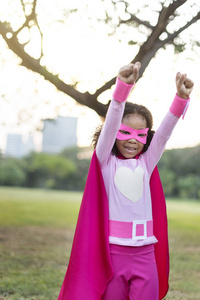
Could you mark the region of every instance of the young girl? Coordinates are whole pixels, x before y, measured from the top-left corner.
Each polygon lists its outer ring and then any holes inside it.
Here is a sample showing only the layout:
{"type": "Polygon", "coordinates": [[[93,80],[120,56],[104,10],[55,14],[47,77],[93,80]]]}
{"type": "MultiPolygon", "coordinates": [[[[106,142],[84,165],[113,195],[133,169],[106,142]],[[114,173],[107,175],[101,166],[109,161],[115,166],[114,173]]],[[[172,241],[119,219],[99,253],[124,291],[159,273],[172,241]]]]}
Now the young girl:
{"type": "Polygon", "coordinates": [[[166,213],[162,206],[157,194],[162,194],[159,184],[159,179],[154,180],[154,192],[150,185],[150,180],[171,134],[180,116],[185,114],[193,86],[193,82],[184,74],[177,73],[176,78],[177,93],[169,111],[154,135],[152,129],[152,117],[149,111],[143,106],[125,102],[139,73],[140,63],[136,63],[121,68],[118,75],[116,86],[103,128],[95,134],[94,143],[96,148],[91,164],[81,206],[68,268],[58,300],[79,300],[88,299],[94,300],[98,299],[107,300],[113,299],[118,300],[139,300],[158,300],[164,297],[168,288],[168,248],[166,232],[166,213]],[[162,245],[155,257],[154,247],[157,244],[162,245]],[[153,200],[156,194],[157,200],[153,200]]]}

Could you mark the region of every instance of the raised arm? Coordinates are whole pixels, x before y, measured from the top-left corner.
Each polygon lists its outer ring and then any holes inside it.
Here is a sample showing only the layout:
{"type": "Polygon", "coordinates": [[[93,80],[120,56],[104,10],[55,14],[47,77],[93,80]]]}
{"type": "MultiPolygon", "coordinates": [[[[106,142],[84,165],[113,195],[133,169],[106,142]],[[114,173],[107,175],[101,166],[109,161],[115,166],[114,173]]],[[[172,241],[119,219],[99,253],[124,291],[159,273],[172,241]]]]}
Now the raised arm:
{"type": "Polygon", "coordinates": [[[106,117],[96,148],[96,153],[102,169],[105,163],[106,164],[108,160],[115,142],[117,133],[120,127],[123,115],[125,102],[133,86],[139,75],[140,63],[137,63],[122,67],[119,71],[114,92],[106,117]]]}
{"type": "Polygon", "coordinates": [[[148,150],[145,154],[144,154],[148,163],[148,168],[151,173],[158,162],[163,152],[167,142],[171,135],[176,124],[181,116],[185,117],[184,116],[188,107],[190,99],[189,96],[192,91],[194,83],[191,79],[187,78],[187,74],[182,74],[178,72],[176,75],[176,86],[177,92],[173,101],[170,107],[169,111],[161,123],[153,138],[148,150]]]}

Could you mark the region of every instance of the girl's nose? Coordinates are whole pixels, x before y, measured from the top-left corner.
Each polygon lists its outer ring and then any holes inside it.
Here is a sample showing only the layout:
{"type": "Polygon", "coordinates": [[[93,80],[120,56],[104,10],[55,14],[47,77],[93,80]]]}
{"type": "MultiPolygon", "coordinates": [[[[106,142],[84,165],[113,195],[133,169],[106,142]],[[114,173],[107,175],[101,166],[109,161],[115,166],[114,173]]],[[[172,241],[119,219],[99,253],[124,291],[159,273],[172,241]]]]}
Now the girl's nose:
{"type": "Polygon", "coordinates": [[[132,138],[127,141],[131,143],[136,143],[138,141],[134,138],[132,138]]]}

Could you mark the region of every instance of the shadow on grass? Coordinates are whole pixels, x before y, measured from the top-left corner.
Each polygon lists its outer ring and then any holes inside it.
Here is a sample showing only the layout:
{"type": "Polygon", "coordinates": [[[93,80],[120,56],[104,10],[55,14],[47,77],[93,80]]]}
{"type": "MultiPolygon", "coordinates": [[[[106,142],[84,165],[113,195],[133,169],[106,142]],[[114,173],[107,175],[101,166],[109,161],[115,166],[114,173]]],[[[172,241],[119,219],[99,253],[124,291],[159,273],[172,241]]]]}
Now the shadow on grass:
{"type": "Polygon", "coordinates": [[[53,300],[57,299],[67,266],[74,232],[72,229],[52,229],[33,227],[0,227],[0,251],[1,255],[0,278],[0,299],[19,300],[25,299],[40,300],[46,299],[53,300]]]}

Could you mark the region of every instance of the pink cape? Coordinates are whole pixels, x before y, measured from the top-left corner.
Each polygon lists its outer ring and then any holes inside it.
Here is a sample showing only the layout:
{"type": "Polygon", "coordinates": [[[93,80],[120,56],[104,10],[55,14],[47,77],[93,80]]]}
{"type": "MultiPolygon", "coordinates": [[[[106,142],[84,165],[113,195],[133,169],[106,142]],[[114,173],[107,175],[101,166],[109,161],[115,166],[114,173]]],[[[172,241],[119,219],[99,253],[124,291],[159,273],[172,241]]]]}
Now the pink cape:
{"type": "MultiPolygon", "coordinates": [[[[70,258],[67,270],[59,295],[58,300],[100,300],[106,288],[107,284],[111,279],[113,275],[113,271],[110,257],[109,246],[109,218],[108,201],[101,171],[95,151],[91,161],[90,167],[77,222],[70,258]]],[[[169,260],[167,226],[166,206],[162,187],[158,172],[156,167],[152,174],[150,184],[151,188],[154,226],[154,234],[157,238],[158,242],[155,246],[155,252],[159,278],[159,299],[163,299],[168,290],[169,260]]]]}

